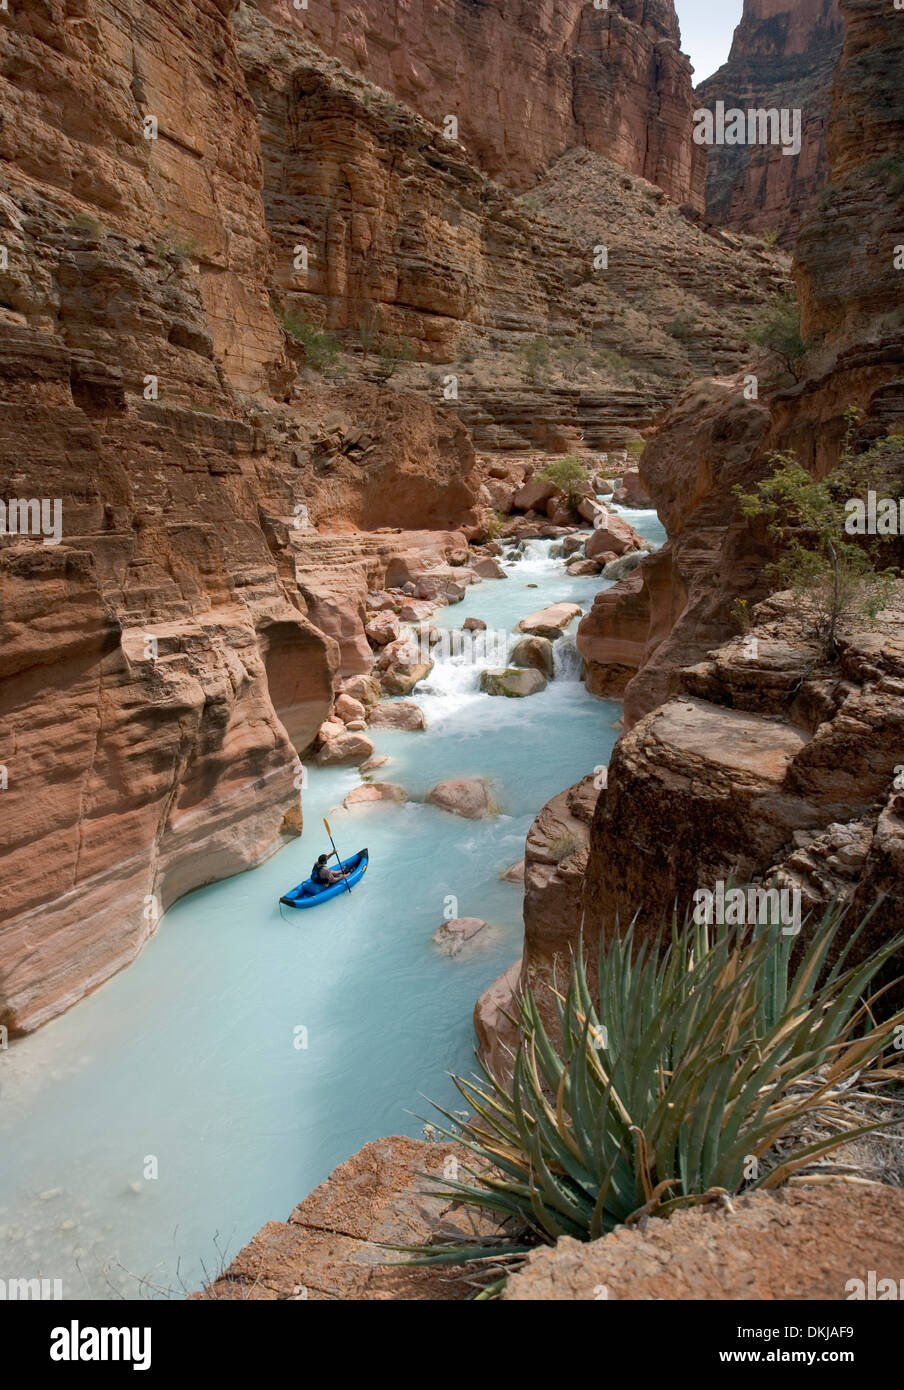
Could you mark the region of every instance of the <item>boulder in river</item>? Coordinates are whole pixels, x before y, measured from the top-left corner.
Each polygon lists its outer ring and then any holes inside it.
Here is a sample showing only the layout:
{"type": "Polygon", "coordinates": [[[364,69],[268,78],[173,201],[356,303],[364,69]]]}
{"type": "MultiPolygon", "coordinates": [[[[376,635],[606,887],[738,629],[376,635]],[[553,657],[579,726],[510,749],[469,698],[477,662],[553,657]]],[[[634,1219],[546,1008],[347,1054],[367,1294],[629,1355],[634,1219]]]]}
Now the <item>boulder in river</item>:
{"type": "Polygon", "coordinates": [[[614,514],[608,517],[603,524],[595,527],[593,534],[588,540],[585,547],[585,556],[590,559],[599,559],[605,552],[612,552],[618,557],[629,551],[641,550],[645,548],[643,539],[635,529],[624,519],[614,514]]]}
{"type": "Polygon", "coordinates": [[[453,957],[460,955],[464,949],[474,942],[479,935],[488,930],[488,923],[478,918],[460,918],[442,922],[431,940],[446,954],[453,957]]]}
{"type": "Polygon", "coordinates": [[[417,704],[407,701],[401,701],[393,703],[380,704],[370,710],[369,721],[371,727],[389,728],[406,731],[418,731],[425,730],[427,726],[423,711],[417,704]]]}
{"type": "Polygon", "coordinates": [[[638,567],[646,557],[647,551],[632,551],[606,564],[602,571],[603,577],[608,580],[620,581],[638,567]]]}
{"type": "Polygon", "coordinates": [[[366,713],[365,705],[347,693],[343,693],[337,699],[335,705],[335,713],[347,726],[354,721],[364,720],[366,713]]]}
{"type": "Polygon", "coordinates": [[[549,679],[554,676],[554,658],[552,642],[548,638],[542,637],[526,636],[519,641],[513,650],[510,658],[512,666],[536,669],[549,679]]]}
{"type": "Polygon", "coordinates": [[[613,500],[617,503],[633,509],[643,509],[652,507],[652,503],[648,489],[642,480],[637,465],[626,468],[622,478],[622,486],[615,492],[613,500]]]}
{"type": "Polygon", "coordinates": [[[489,782],[484,778],[449,779],[437,784],[427,793],[426,801],[448,812],[470,819],[481,819],[489,817],[497,813],[489,782]]]}
{"type": "Polygon", "coordinates": [[[366,773],[375,770],[388,764],[391,760],[388,755],[375,755],[359,766],[359,773],[366,773]]]}
{"type": "Polygon", "coordinates": [[[488,695],[511,698],[524,698],[540,692],[546,688],[548,679],[536,668],[525,668],[512,667],[498,670],[484,670],[480,675],[480,689],[488,695]]]}
{"type": "Polygon", "coordinates": [[[464,620],[463,626],[463,630],[468,631],[485,631],[487,628],[487,624],[478,618],[474,617],[469,617],[464,620]]]}
{"type": "Polygon", "coordinates": [[[511,866],[500,875],[504,881],[516,883],[523,883],[525,878],[525,859],[511,866]]]}
{"type": "Polygon", "coordinates": [[[384,647],[377,664],[383,690],[390,695],[406,695],[429,674],[433,667],[432,660],[424,661],[422,646],[411,637],[403,637],[384,647]]]}
{"type": "Polygon", "coordinates": [[[519,622],[517,629],[529,635],[545,637],[554,640],[562,635],[571,622],[582,613],[580,606],[572,603],[558,603],[530,615],[519,622]]]}
{"type": "Polygon", "coordinates": [[[471,563],[470,567],[473,573],[481,579],[504,579],[508,577],[500,562],[491,556],[486,556],[471,563]]]}
{"type": "Polygon", "coordinates": [[[348,732],[343,727],[343,733],[324,744],[316,756],[315,762],[320,766],[358,765],[374,755],[374,744],[361,732],[348,732]]]}
{"type": "Polygon", "coordinates": [[[579,559],[568,566],[568,573],[573,576],[585,577],[586,576],[597,576],[601,573],[602,567],[598,561],[590,559],[579,559]]]}
{"type": "Polygon", "coordinates": [[[361,785],[352,789],[345,798],[344,805],[347,810],[356,806],[382,802],[386,802],[400,804],[406,802],[408,798],[404,788],[397,784],[376,782],[361,785]]]}

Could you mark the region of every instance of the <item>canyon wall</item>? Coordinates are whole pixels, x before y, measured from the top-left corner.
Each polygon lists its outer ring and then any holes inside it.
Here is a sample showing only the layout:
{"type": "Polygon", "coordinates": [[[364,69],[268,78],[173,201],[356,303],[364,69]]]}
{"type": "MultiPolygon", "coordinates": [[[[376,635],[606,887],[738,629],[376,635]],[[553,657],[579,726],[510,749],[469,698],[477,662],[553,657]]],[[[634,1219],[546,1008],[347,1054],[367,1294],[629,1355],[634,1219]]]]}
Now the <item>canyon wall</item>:
{"type": "Polygon", "coordinates": [[[718,101],[727,108],[800,110],[802,143],[799,153],[787,156],[777,145],[723,145],[709,147],[706,184],[706,214],[714,223],[750,233],[778,233],[787,244],[794,240],[807,201],[824,185],[828,174],[827,142],[833,73],[841,50],[843,23],[839,0],[746,0],[727,63],[695,89],[699,106],[714,110],[718,101]]]}
{"type": "MultiPolygon", "coordinates": [[[[133,957],[170,903],[190,889],[253,865],[301,830],[297,767],[330,709],[343,660],[341,644],[313,620],[299,579],[316,543],[296,522],[303,508],[316,520],[334,516],[340,477],[345,526],[387,524],[401,505],[409,525],[437,528],[475,515],[474,450],[457,418],[417,398],[366,386],[298,391],[289,344],[269,304],[270,241],[264,213],[257,125],[224,3],[37,3],[0,13],[0,241],[5,249],[0,277],[0,496],[59,507],[60,534],[43,538],[23,521],[0,536],[0,737],[3,885],[0,907],[0,1022],[12,1030],[32,1029],[79,998],[133,957]]],[[[394,549],[384,538],[343,557],[350,591],[381,580],[394,549]]],[[[436,539],[395,536],[395,550],[421,544],[445,554],[454,542],[437,530],[436,539]]]]}
{"type": "Polygon", "coordinates": [[[514,187],[531,185],[539,170],[572,146],[583,145],[661,187],[677,202],[702,208],[706,156],[691,140],[693,100],[690,62],[682,52],[673,0],[621,0],[618,6],[597,8],[583,0],[552,0],[539,6],[532,0],[474,2],[470,0],[361,0],[351,8],[317,1],[302,9],[285,0],[257,0],[261,11],[280,25],[296,31],[339,60],[349,70],[386,89],[438,127],[454,115],[467,156],[490,176],[514,187]]]}
{"type": "Polygon", "coordinates": [[[273,289],[283,312],[330,335],[344,349],[343,367],[377,381],[387,376],[437,403],[454,376],[459,414],[481,451],[600,449],[621,446],[628,435],[647,427],[680,388],[696,374],[737,370],[747,352],[746,331],[785,282],[782,259],[693,225],[652,183],[628,175],[609,158],[577,150],[557,161],[542,184],[518,200],[474,166],[459,144],[365,78],[342,71],[299,33],[271,26],[255,8],[241,4],[234,13],[241,62],[259,115],[264,167],[263,197],[273,245],[273,289]],[[594,251],[605,237],[609,265],[598,268],[594,251]],[[671,331],[680,315],[693,321],[686,334],[671,331]],[[387,365],[385,345],[406,349],[387,365]],[[539,350],[542,356],[531,367],[525,354],[539,350]],[[656,264],[656,289],[651,289],[650,266],[656,264]]]}
{"type": "Polygon", "coordinates": [[[876,622],[850,620],[835,664],[813,647],[797,602],[776,596],[753,608],[771,586],[764,569],[772,553],[761,523],[744,521],[731,494],[736,483],[748,489],[769,471],[769,453],[789,449],[818,477],[837,466],[851,405],[862,412],[852,443],[860,451],[883,439],[892,471],[904,473],[904,454],[891,437],[904,435],[904,272],[895,269],[896,230],[904,223],[904,184],[889,165],[904,133],[904,106],[898,78],[904,64],[904,29],[880,0],[841,0],[847,31],[834,86],[829,181],[802,221],[795,269],[809,349],[793,386],[763,363],[760,399],[746,400],[741,378],[699,385],[678,402],[644,456],[640,470],[670,533],[667,547],[601,600],[582,625],[580,646],[597,666],[598,682],[625,680],[628,733],[614,750],[607,790],[596,807],[584,893],[585,929],[592,936],[641,910],[646,921],[656,921],[662,902],[686,907],[694,890],[729,876],[799,888],[805,908],[820,909],[837,894],[859,913],[883,898],[862,946],[882,942],[901,924],[903,808],[893,780],[901,749],[901,593],[876,622]],[[755,614],[753,630],[741,636],[734,603],[744,599],[755,614]]]}

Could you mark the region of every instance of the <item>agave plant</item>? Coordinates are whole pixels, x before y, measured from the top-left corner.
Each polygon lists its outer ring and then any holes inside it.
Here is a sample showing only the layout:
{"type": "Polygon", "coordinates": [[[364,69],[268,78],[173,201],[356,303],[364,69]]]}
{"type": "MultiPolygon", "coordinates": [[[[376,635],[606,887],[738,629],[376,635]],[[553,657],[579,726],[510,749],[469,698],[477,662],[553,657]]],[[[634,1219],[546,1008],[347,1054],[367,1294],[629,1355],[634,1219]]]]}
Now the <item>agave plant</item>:
{"type": "Polygon", "coordinates": [[[427,1262],[500,1259],[566,1235],[589,1241],[643,1215],[666,1216],[681,1206],[757,1188],[771,1188],[877,1125],[862,1124],[850,1111],[848,1089],[862,1077],[884,1086],[904,1080],[904,1060],[893,1046],[904,1012],[877,1024],[872,1008],[884,990],[868,998],[873,978],[904,943],[900,936],[858,965],[848,965],[866,922],[850,935],[827,970],[844,918],[843,910],[833,909],[814,928],[808,948],[792,963],[793,938],[772,927],[673,926],[668,947],[660,939],[638,947],[633,929],[600,943],[596,1007],[579,950],[573,959],[567,995],[553,990],[559,1025],[555,1042],[544,1025],[531,988],[518,1004],[518,1040],[513,1079],[505,1085],[484,1068],[484,1083],[453,1078],[473,1114],[462,1126],[450,1112],[436,1107],[453,1125],[442,1133],[471,1149],[481,1162],[467,1171],[472,1181],[443,1184],[443,1196],[499,1215],[513,1238],[419,1251],[427,1262]],[[790,1136],[790,1149],[778,1158],[774,1146],[790,1136]]]}

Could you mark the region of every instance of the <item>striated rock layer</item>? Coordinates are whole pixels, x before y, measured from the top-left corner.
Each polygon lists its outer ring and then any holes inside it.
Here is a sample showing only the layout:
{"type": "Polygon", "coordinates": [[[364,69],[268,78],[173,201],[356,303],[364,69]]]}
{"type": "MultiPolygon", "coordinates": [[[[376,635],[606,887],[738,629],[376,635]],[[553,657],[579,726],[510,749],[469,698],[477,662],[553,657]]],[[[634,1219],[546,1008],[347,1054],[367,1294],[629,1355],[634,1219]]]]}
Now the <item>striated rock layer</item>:
{"type": "Polygon", "coordinates": [[[691,65],[682,51],[673,0],[620,0],[618,6],[592,6],[581,0],[554,0],[543,6],[524,0],[512,5],[495,0],[476,5],[470,0],[414,0],[400,8],[377,0],[360,0],[351,10],[336,3],[314,3],[300,10],[288,0],[257,0],[267,17],[304,35],[349,68],[392,93],[438,126],[450,115],[458,119],[460,138],[471,159],[492,176],[514,185],[530,183],[539,169],[572,145],[585,145],[662,187],[676,201],[702,207],[706,155],[691,141],[691,65]]]}
{"type": "Polygon", "coordinates": [[[478,487],[471,442],[455,416],[411,395],[333,385],[298,393],[286,339],[269,305],[269,251],[255,110],[247,92],[225,3],[85,3],[75,21],[35,0],[0,13],[0,241],[5,249],[0,277],[0,497],[59,506],[59,534],[0,535],[0,756],[3,808],[0,843],[6,869],[0,914],[0,1022],[12,1031],[35,1028],[132,959],[170,902],[194,887],[254,865],[300,831],[299,758],[314,744],[353,651],[363,643],[363,593],[382,584],[393,556],[417,554],[434,565],[463,550],[464,539],[445,528],[473,519],[478,487]],[[383,527],[401,513],[407,526],[433,529],[375,539],[342,557],[345,589],[324,561],[318,581],[305,579],[320,541],[317,525],[383,527]]]}
{"type": "Polygon", "coordinates": [[[801,150],[792,155],[773,145],[716,145],[708,148],[706,213],[715,223],[748,233],[779,233],[783,242],[793,240],[807,202],[828,178],[827,142],[833,73],[841,51],[844,25],[839,0],[746,0],[727,63],[696,88],[699,105],[714,112],[718,101],[727,109],[783,109],[801,112],[801,150]]]}

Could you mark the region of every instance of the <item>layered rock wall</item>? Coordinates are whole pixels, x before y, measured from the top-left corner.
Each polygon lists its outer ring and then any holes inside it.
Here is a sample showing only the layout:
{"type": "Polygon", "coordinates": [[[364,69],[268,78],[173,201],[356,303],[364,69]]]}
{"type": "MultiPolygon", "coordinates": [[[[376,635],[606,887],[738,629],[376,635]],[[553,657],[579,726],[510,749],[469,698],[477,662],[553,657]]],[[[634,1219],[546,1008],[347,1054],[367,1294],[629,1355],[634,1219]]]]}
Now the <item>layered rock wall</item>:
{"type": "Polygon", "coordinates": [[[696,88],[699,105],[715,112],[717,101],[729,109],[782,109],[801,112],[801,149],[787,156],[778,145],[717,145],[709,148],[706,189],[706,213],[714,223],[750,233],[778,233],[784,242],[792,242],[808,200],[826,183],[829,165],[827,147],[833,73],[840,54],[844,27],[839,0],[746,0],[727,63],[696,88]]]}
{"type": "Polygon", "coordinates": [[[316,3],[298,10],[287,0],[258,0],[261,11],[277,23],[300,33],[355,72],[389,91],[440,127],[452,115],[469,157],[491,176],[513,186],[532,184],[538,171],[570,146],[585,145],[662,187],[676,202],[702,207],[705,156],[691,141],[693,100],[690,62],[682,52],[673,0],[623,0],[618,6],[596,7],[579,0],[556,0],[539,7],[531,0],[520,0],[514,5],[495,0],[476,5],[470,0],[408,0],[403,4],[364,0],[350,9],[334,3],[316,3]]]}

